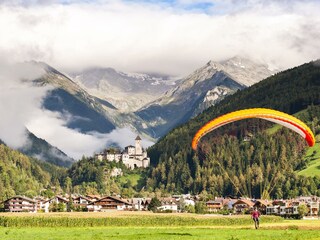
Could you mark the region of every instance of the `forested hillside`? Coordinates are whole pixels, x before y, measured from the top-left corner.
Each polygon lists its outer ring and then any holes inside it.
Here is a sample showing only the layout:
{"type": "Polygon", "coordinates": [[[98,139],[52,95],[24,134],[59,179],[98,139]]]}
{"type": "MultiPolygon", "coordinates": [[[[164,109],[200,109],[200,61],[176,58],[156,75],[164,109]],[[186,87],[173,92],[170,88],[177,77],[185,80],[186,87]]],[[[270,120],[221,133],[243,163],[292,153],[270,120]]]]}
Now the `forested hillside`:
{"type": "Polygon", "coordinates": [[[320,113],[318,105],[320,104],[320,61],[313,62],[279,73],[248,88],[226,98],[215,106],[210,108],[194,119],[170,132],[149,150],[153,167],[146,185],[151,189],[159,189],[170,192],[187,192],[220,195],[229,195],[259,197],[290,197],[302,194],[319,194],[320,177],[308,178],[297,175],[295,171],[302,168],[307,164],[303,160],[307,148],[303,138],[289,130],[283,128],[275,127],[263,120],[248,120],[228,125],[201,139],[201,151],[195,152],[191,150],[191,140],[197,129],[211,119],[220,115],[233,111],[247,108],[258,107],[270,108],[292,114],[302,111],[298,116],[308,124],[316,134],[319,134],[319,125],[320,113]],[[244,137],[249,133],[250,141],[244,141],[244,137]]]}
{"type": "Polygon", "coordinates": [[[60,188],[60,184],[59,180],[63,179],[65,173],[65,169],[57,167],[57,166],[31,158],[17,151],[13,150],[1,143],[0,146],[0,202],[15,195],[25,195],[31,197],[42,194],[46,194],[44,190],[47,189],[51,191],[52,190],[60,188]]]}
{"type": "Polygon", "coordinates": [[[71,192],[75,193],[86,194],[121,194],[122,197],[130,197],[143,195],[143,191],[142,193],[141,190],[145,185],[146,179],[146,171],[143,169],[138,169],[130,170],[121,162],[109,162],[105,160],[101,161],[96,158],[87,158],[83,157],[82,159],[73,164],[67,172],[70,183],[71,188],[71,192]],[[122,168],[123,176],[112,177],[111,172],[113,168],[122,168]]]}

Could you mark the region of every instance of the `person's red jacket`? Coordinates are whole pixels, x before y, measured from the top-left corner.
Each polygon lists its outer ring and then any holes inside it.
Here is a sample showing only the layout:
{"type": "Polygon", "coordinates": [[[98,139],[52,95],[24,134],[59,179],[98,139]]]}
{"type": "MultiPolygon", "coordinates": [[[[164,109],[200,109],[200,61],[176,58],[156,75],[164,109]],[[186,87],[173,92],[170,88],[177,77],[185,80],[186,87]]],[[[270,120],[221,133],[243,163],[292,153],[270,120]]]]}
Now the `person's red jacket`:
{"type": "Polygon", "coordinates": [[[252,213],[252,218],[259,218],[260,216],[260,212],[256,210],[255,209],[252,213]]]}

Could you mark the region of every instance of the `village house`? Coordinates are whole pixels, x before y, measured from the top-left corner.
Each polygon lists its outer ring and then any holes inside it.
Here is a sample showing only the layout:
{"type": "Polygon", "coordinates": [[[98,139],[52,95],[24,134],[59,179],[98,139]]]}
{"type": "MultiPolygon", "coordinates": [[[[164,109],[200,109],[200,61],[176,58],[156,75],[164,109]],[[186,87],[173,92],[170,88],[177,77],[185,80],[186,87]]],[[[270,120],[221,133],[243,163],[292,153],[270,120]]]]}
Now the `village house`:
{"type": "Polygon", "coordinates": [[[37,202],[37,211],[40,212],[38,211],[47,212],[45,213],[49,212],[49,199],[39,196],[33,199],[37,202]]]}
{"type": "Polygon", "coordinates": [[[214,200],[210,200],[206,202],[206,207],[207,205],[208,212],[218,212],[218,211],[223,209],[230,210],[233,208],[233,204],[235,203],[235,200],[230,198],[217,197],[216,196],[214,200]]]}
{"type": "Polygon", "coordinates": [[[291,201],[287,201],[287,207],[285,209],[286,215],[297,215],[298,213],[298,209],[299,205],[304,204],[304,203],[297,200],[289,200],[291,201]]]}
{"type": "Polygon", "coordinates": [[[254,204],[251,200],[247,199],[241,199],[237,200],[233,205],[234,211],[234,213],[238,214],[242,214],[248,211],[251,211],[253,208],[254,204]]]}
{"type": "Polygon", "coordinates": [[[121,199],[117,197],[111,196],[106,196],[108,197],[103,197],[100,199],[96,201],[89,203],[87,206],[89,212],[98,212],[112,210],[127,210],[131,208],[131,207],[130,203],[125,200],[121,199]]]}
{"type": "Polygon", "coordinates": [[[89,194],[85,196],[90,202],[94,202],[100,199],[101,199],[101,195],[100,195],[89,194]]]}
{"type": "Polygon", "coordinates": [[[253,207],[256,208],[257,208],[258,211],[262,214],[266,214],[267,212],[267,207],[272,206],[272,202],[267,200],[257,199],[255,202],[253,207]]]}
{"type": "Polygon", "coordinates": [[[222,201],[212,200],[210,200],[206,202],[206,205],[208,212],[217,212],[222,209],[223,209],[222,201]]]}
{"type": "Polygon", "coordinates": [[[160,199],[161,205],[161,206],[157,208],[160,211],[168,211],[177,212],[178,210],[177,200],[175,198],[171,198],[167,197],[169,198],[162,198],[160,199]]]}
{"type": "Polygon", "coordinates": [[[148,207],[151,201],[151,198],[132,198],[129,200],[128,201],[131,205],[132,206],[132,210],[144,211],[148,210],[148,207]]]}
{"type": "Polygon", "coordinates": [[[286,213],[285,208],[286,210],[287,204],[285,200],[275,200],[271,202],[273,203],[272,204],[266,207],[266,214],[269,215],[285,215],[286,213]]]}
{"type": "Polygon", "coordinates": [[[87,208],[87,206],[91,201],[90,202],[89,198],[82,196],[74,196],[73,198],[72,196],[73,206],[76,209],[82,209],[87,208]]]}
{"type": "Polygon", "coordinates": [[[20,195],[16,196],[15,196],[4,201],[4,210],[7,212],[37,212],[37,202],[34,200],[30,198],[23,196],[18,196],[20,195]]]}
{"type": "Polygon", "coordinates": [[[266,214],[269,215],[277,215],[281,216],[286,217],[294,215],[298,215],[298,207],[301,205],[305,205],[307,206],[309,210],[308,215],[311,216],[316,216],[318,215],[319,207],[319,202],[305,201],[302,199],[293,199],[289,200],[275,200],[273,201],[271,206],[267,206],[266,210],[266,214]]]}
{"type": "Polygon", "coordinates": [[[311,216],[318,216],[319,208],[319,203],[318,201],[316,202],[311,202],[307,203],[307,206],[309,210],[308,215],[311,216]]]}
{"type": "Polygon", "coordinates": [[[149,166],[150,164],[150,159],[147,155],[147,151],[143,148],[141,144],[141,140],[140,136],[137,136],[135,140],[135,146],[130,145],[125,147],[125,149],[122,153],[118,150],[110,149],[103,152],[95,155],[96,158],[102,161],[102,160],[119,162],[121,160],[128,168],[133,169],[139,167],[145,168],[149,166]]]}

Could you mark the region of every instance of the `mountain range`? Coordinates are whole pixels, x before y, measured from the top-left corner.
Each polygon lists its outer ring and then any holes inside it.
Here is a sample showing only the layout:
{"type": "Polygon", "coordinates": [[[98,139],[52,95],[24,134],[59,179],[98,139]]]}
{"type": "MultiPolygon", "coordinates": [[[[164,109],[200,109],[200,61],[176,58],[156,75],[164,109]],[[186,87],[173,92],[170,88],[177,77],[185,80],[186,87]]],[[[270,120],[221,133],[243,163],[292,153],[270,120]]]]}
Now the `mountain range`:
{"type": "MultiPolygon", "coordinates": [[[[47,86],[51,88],[43,100],[42,108],[59,114],[65,121],[66,127],[84,134],[106,134],[118,128],[127,127],[147,138],[155,140],[169,132],[174,127],[187,121],[196,116],[204,110],[220,101],[227,96],[245,88],[274,73],[265,65],[256,63],[252,61],[238,57],[220,62],[209,61],[206,65],[198,69],[186,77],[181,79],[157,74],[124,73],[111,68],[97,68],[87,69],[79,73],[64,74],[43,62],[30,62],[24,64],[31,64],[39,68],[44,72],[42,76],[32,81],[33,85],[39,87],[47,86]]],[[[28,138],[33,143],[20,149],[31,156],[41,156],[46,160],[62,166],[68,166],[73,160],[55,147],[45,143],[45,139],[40,139],[31,132],[28,138]],[[41,148],[41,141],[44,145],[41,148]],[[40,149],[47,149],[41,152],[40,149]]]]}
{"type": "Polygon", "coordinates": [[[191,118],[196,116],[204,110],[220,101],[226,96],[232,94],[266,78],[274,73],[265,65],[255,63],[249,60],[238,57],[235,57],[219,63],[210,61],[204,66],[183,79],[179,85],[167,92],[162,97],[135,112],[148,126],[148,131],[155,139],[165,135],[169,130],[178,125],[187,121],[191,118]]]}
{"type": "MultiPolygon", "coordinates": [[[[253,68],[258,71],[256,81],[251,74],[250,63],[238,58],[216,64],[211,61],[187,77],[179,81],[157,99],[143,107],[141,111],[149,109],[158,103],[161,108],[153,113],[158,116],[167,117],[163,112],[171,107],[171,114],[179,118],[179,108],[190,109],[184,123],[176,121],[179,127],[165,126],[172,131],[164,134],[158,142],[147,150],[151,160],[151,166],[140,180],[144,190],[148,192],[189,193],[199,194],[204,198],[209,195],[216,196],[291,198],[299,195],[320,194],[320,178],[316,175],[310,178],[299,173],[309,164],[305,159],[312,159],[319,154],[320,124],[320,61],[315,61],[275,74],[259,82],[259,77],[263,71],[268,75],[273,73],[262,64],[260,69],[253,64],[253,68]],[[308,125],[316,135],[316,147],[306,151],[306,145],[301,137],[289,130],[271,124],[263,120],[247,120],[228,125],[204,137],[201,141],[201,149],[196,152],[191,149],[192,136],[203,124],[216,117],[232,111],[254,107],[270,108],[294,114],[308,125]],[[231,66],[235,69],[232,76],[226,69],[231,66]],[[208,100],[208,106],[200,105],[208,100]]],[[[53,185],[56,190],[60,187],[69,188],[82,186],[84,191],[89,190],[105,193],[93,179],[99,179],[101,185],[113,183],[105,178],[100,163],[89,158],[74,163],[69,170],[27,157],[7,147],[0,138],[0,152],[5,160],[0,163],[0,168],[5,171],[0,177],[0,197],[11,196],[15,194],[25,194],[33,196],[45,188],[50,189],[53,185]],[[33,188],[29,190],[28,185],[32,184],[33,188]],[[7,181],[11,178],[18,181],[7,181]],[[78,175],[81,171],[81,181],[78,175]]],[[[69,77],[44,63],[32,62],[45,71],[41,77],[32,81],[35,87],[50,86],[50,90],[43,100],[42,107],[48,111],[53,111],[70,120],[65,123],[68,128],[87,134],[94,132],[107,133],[116,128],[116,118],[118,110],[113,104],[90,94],[83,89],[69,77]],[[113,111],[112,115],[107,110],[113,111]]],[[[28,154],[61,166],[69,166],[74,162],[58,149],[39,138],[29,131],[30,149],[23,150],[28,154]],[[57,159],[47,159],[59,155],[57,159]],[[50,156],[42,156],[46,152],[50,156]]],[[[138,115],[139,111],[127,113],[119,111],[119,117],[132,116],[133,120],[144,120],[138,115]]]]}
{"type": "Polygon", "coordinates": [[[102,103],[106,101],[111,104],[114,108],[104,108],[108,115],[112,117],[114,125],[121,127],[129,127],[144,136],[155,140],[164,135],[174,127],[182,123],[195,116],[207,108],[218,102],[226,96],[253,84],[275,73],[263,64],[259,64],[244,58],[236,57],[220,62],[209,61],[206,65],[198,69],[185,78],[179,79],[167,76],[145,74],[127,73],[121,72],[111,68],[96,68],[88,69],[82,72],[70,74],[75,82],[102,103]]]}
{"type": "Polygon", "coordinates": [[[166,76],[153,74],[129,73],[118,71],[112,68],[90,68],[78,73],[72,73],[73,81],[75,82],[89,93],[94,96],[102,100],[110,102],[119,112],[132,112],[140,108],[146,104],[160,97],[164,93],[180,82],[179,80],[171,78],[170,76],[166,76]]]}

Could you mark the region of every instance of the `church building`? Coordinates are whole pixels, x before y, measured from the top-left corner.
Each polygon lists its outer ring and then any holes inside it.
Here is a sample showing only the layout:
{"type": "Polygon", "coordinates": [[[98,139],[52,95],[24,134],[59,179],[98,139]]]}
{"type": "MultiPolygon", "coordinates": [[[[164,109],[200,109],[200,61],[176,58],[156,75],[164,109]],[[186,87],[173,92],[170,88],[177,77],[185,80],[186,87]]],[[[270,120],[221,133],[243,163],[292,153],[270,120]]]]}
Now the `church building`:
{"type": "Polygon", "coordinates": [[[127,146],[122,154],[122,160],[125,165],[129,168],[133,169],[137,167],[141,167],[145,168],[149,166],[150,164],[150,159],[147,155],[147,153],[143,148],[141,144],[141,140],[140,136],[137,136],[135,140],[135,146],[129,145],[131,146],[127,146]]]}
{"type": "Polygon", "coordinates": [[[122,152],[106,150],[102,153],[98,154],[95,155],[97,159],[101,160],[114,161],[118,162],[121,160],[128,168],[133,169],[137,167],[147,168],[150,164],[150,159],[147,155],[147,151],[142,147],[141,141],[142,139],[138,135],[135,140],[135,146],[130,145],[125,147],[124,151],[122,152]]]}

